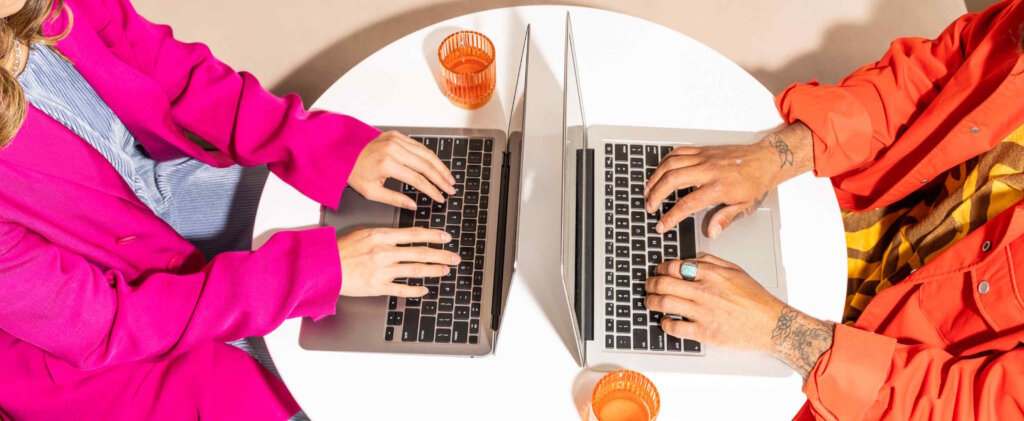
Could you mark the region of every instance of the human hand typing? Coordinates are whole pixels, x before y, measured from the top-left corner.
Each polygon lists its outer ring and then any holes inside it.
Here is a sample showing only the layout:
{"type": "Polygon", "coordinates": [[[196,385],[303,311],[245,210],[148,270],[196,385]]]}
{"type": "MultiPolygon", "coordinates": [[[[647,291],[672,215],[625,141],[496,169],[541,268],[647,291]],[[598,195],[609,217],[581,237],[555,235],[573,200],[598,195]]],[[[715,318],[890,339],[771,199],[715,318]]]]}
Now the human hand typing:
{"type": "Polygon", "coordinates": [[[382,134],[368,144],[362,151],[356,161],[347,184],[368,199],[416,211],[416,203],[410,198],[398,192],[386,188],[384,184],[388,178],[393,178],[411,186],[436,201],[441,202],[445,201],[442,191],[450,195],[455,193],[454,185],[455,181],[449,170],[432,151],[420,143],[393,130],[382,134]]]}

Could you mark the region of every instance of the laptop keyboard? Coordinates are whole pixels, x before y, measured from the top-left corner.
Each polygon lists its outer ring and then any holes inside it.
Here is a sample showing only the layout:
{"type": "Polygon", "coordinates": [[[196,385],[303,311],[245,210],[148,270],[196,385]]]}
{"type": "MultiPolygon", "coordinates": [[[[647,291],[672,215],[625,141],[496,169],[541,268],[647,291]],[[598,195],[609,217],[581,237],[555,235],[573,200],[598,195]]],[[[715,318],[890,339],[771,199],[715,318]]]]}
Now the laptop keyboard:
{"type": "Polygon", "coordinates": [[[478,343],[483,285],[490,186],[493,139],[485,138],[410,136],[433,151],[450,170],[454,179],[456,194],[448,196],[445,203],[437,203],[411,186],[403,184],[401,191],[417,202],[417,211],[403,209],[400,214],[399,227],[420,227],[446,230],[454,239],[448,244],[412,244],[451,251],[460,254],[462,262],[446,276],[439,278],[409,278],[394,281],[414,286],[426,286],[430,293],[420,298],[389,297],[387,308],[387,324],[384,334],[385,341],[449,343],[478,343]]]}
{"type": "Polygon", "coordinates": [[[605,144],[605,204],[605,272],[604,284],[605,304],[605,348],[616,350],[645,351],[700,354],[702,346],[698,341],[677,338],[664,333],[660,326],[664,314],[647,310],[644,304],[646,279],[661,261],[696,257],[695,220],[689,217],[676,228],[663,234],[657,234],[655,227],[661,214],[671,208],[680,197],[688,193],[689,189],[673,193],[655,214],[648,214],[645,210],[644,185],[653,173],[662,157],[673,150],[667,146],[629,144],[609,142],[605,144]]]}

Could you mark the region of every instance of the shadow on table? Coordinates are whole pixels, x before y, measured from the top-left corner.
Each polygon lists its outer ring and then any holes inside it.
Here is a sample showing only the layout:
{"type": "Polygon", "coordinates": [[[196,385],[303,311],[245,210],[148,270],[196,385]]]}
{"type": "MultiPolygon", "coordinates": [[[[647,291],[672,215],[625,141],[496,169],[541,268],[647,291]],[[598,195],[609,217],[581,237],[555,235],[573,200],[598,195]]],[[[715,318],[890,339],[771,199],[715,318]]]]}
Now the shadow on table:
{"type": "MultiPolygon", "coordinates": [[[[371,25],[347,37],[338,40],[298,66],[271,89],[275,94],[298,93],[308,107],[340,77],[365,58],[389,44],[409,34],[432,24],[467,14],[502,7],[549,4],[555,3],[570,6],[585,6],[584,2],[579,0],[561,1],[529,0],[463,0],[428,5],[399,14],[371,25]]],[[[442,38],[432,47],[435,54],[442,38]]]]}

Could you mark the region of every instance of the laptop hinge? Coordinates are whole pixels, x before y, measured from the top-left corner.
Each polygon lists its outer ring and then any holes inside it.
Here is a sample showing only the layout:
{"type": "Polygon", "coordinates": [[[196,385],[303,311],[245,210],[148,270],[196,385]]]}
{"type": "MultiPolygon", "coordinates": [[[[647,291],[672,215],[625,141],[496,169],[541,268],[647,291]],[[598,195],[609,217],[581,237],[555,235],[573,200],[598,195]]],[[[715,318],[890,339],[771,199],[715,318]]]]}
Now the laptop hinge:
{"type": "Polygon", "coordinates": [[[575,275],[576,292],[574,305],[581,335],[587,341],[593,340],[593,320],[594,316],[593,307],[593,277],[594,273],[593,254],[594,232],[593,226],[594,206],[594,185],[593,181],[594,171],[594,151],[591,149],[577,150],[576,222],[575,275]]]}

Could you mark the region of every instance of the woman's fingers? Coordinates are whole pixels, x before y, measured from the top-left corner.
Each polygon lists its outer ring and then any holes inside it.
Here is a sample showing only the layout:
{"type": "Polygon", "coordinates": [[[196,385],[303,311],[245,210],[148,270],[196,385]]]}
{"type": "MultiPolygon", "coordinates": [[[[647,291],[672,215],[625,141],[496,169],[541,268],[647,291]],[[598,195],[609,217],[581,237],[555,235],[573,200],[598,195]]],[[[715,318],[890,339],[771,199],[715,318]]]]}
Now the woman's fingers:
{"type": "MultiPolygon", "coordinates": [[[[450,171],[437,156],[435,153],[421,143],[406,136],[399,134],[399,138],[404,145],[408,147],[410,151],[423,159],[445,180],[449,186],[455,185],[455,180],[450,171]]],[[[437,184],[440,186],[443,184],[437,184]]]]}
{"type": "Polygon", "coordinates": [[[411,228],[384,228],[374,229],[369,232],[370,237],[380,244],[390,244],[395,245],[399,244],[422,243],[434,243],[445,244],[452,240],[450,233],[440,230],[416,227],[411,228]]]}
{"type": "MultiPolygon", "coordinates": [[[[679,168],[693,166],[701,163],[701,157],[694,155],[678,155],[676,156],[663,158],[663,160],[658,166],[649,178],[644,187],[644,193],[645,199],[649,194],[652,186],[656,185],[667,172],[679,168]]],[[[648,212],[653,212],[660,203],[655,203],[649,202],[647,208],[648,212]]]]}
{"type": "Polygon", "coordinates": [[[375,185],[364,194],[367,199],[397,207],[415,211],[417,208],[415,201],[404,194],[386,188],[382,185],[375,185]]]}
{"type": "Polygon", "coordinates": [[[394,251],[388,253],[388,260],[398,263],[430,263],[453,266],[458,264],[461,260],[459,255],[450,251],[434,249],[427,247],[396,247],[394,251]]]}
{"type": "MultiPolygon", "coordinates": [[[[430,156],[424,157],[416,153],[417,148],[411,146],[406,146],[408,153],[408,157],[403,158],[403,164],[428,179],[433,184],[450,195],[455,194],[454,184],[447,178],[450,174],[437,157],[430,151],[430,156]],[[441,165],[441,169],[437,168],[431,161],[436,161],[437,165],[441,165]]],[[[416,145],[425,148],[417,143],[416,145]]]]}
{"type": "Polygon", "coordinates": [[[413,187],[420,192],[425,194],[433,200],[437,202],[444,202],[445,198],[434,184],[429,181],[420,173],[402,163],[399,163],[393,173],[393,177],[413,187]]]}
{"type": "Polygon", "coordinates": [[[409,278],[437,278],[447,275],[452,269],[448,266],[444,265],[417,263],[399,263],[391,266],[383,271],[387,277],[392,279],[409,278]]]}
{"type": "Polygon", "coordinates": [[[385,286],[379,295],[402,297],[402,298],[419,297],[426,295],[429,292],[427,288],[422,286],[411,286],[392,282],[385,286]]]}

